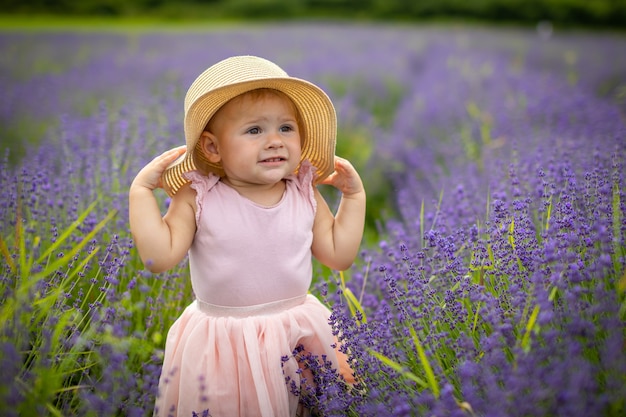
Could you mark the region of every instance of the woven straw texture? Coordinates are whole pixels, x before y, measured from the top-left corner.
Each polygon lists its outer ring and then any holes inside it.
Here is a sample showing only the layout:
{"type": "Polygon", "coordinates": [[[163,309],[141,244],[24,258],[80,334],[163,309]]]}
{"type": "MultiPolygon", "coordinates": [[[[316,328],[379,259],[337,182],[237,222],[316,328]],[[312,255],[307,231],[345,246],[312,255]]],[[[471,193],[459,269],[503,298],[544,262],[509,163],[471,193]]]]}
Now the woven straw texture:
{"type": "Polygon", "coordinates": [[[302,160],[308,159],[316,169],[316,182],[321,181],[333,172],[337,122],[334,106],[324,91],[310,82],[291,77],[275,64],[262,58],[251,56],[239,56],[223,60],[204,71],[192,84],[187,93],[184,106],[185,114],[184,124],[187,152],[170,165],[163,174],[163,183],[168,194],[173,195],[188,181],[182,174],[195,169],[206,174],[212,172],[222,176],[223,170],[219,164],[214,164],[203,158],[202,153],[197,147],[199,137],[210,119],[226,102],[243,93],[260,88],[269,88],[281,91],[293,101],[300,114],[303,123],[301,135],[302,139],[302,160]]]}

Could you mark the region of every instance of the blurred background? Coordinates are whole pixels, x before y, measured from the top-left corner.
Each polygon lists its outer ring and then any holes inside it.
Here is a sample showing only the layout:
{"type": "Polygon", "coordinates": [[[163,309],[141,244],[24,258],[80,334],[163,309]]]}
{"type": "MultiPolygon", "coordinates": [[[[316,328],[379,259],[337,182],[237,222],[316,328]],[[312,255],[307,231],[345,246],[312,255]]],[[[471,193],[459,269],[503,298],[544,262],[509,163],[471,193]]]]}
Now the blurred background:
{"type": "MultiPolygon", "coordinates": [[[[335,308],[336,322],[354,354],[368,394],[333,386],[320,414],[345,416],[416,415],[619,417],[626,416],[626,242],[626,52],[626,0],[0,0],[0,327],[0,416],[151,417],[166,331],[193,296],[185,261],[168,273],[153,275],[144,270],[128,229],[128,188],[136,173],[157,154],[184,143],[183,106],[185,90],[202,70],[228,56],[254,54],[278,63],[289,75],[312,81],[330,95],[338,114],[337,154],[349,158],[361,174],[368,194],[364,250],[345,278],[316,266],[314,294],[323,294],[335,308]],[[399,368],[381,368],[381,360],[365,355],[374,350],[399,368]]],[[[334,190],[323,190],[334,209],[339,199],[334,190]]]]}
{"type": "Polygon", "coordinates": [[[0,0],[0,9],[4,15],[21,15],[27,19],[36,16],[49,16],[79,17],[90,16],[177,20],[216,19],[236,20],[243,19],[283,20],[288,19],[344,19],[405,21],[444,20],[458,20],[496,23],[501,24],[535,24],[542,21],[546,21],[563,26],[583,27],[626,28],[626,0],[181,0],[54,0],[0,0]]]}

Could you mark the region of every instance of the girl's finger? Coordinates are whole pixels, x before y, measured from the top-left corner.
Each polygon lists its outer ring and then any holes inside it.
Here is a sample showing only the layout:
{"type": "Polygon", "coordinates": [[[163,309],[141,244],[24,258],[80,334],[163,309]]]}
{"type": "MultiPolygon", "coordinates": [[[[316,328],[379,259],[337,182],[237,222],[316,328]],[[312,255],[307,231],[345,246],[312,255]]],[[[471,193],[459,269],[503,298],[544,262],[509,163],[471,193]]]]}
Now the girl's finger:
{"type": "Polygon", "coordinates": [[[156,157],[154,161],[160,163],[165,163],[169,164],[186,152],[186,146],[179,146],[181,147],[174,148],[167,151],[156,157]]]}

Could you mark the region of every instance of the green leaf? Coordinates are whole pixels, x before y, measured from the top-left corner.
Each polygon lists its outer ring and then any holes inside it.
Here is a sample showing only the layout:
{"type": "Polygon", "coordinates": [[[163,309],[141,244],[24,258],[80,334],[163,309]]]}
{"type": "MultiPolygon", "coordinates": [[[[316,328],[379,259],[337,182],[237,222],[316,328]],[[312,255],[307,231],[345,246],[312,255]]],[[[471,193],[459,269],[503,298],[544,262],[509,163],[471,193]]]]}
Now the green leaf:
{"type": "Polygon", "coordinates": [[[58,269],[69,263],[72,258],[88,243],[93,239],[93,238],[106,224],[110,220],[118,213],[115,209],[107,214],[107,216],[97,224],[91,232],[87,234],[84,238],[67,253],[63,256],[50,264],[43,270],[38,273],[33,275],[32,279],[36,280],[51,274],[58,269]]]}
{"type": "Polygon", "coordinates": [[[435,398],[438,398],[440,393],[439,386],[429,361],[421,344],[414,328],[412,325],[409,325],[409,330],[413,339],[420,361],[424,369],[429,386],[435,398]]]}
{"type": "Polygon", "coordinates": [[[362,318],[362,322],[366,323],[367,321],[366,315],[364,310],[361,304],[352,291],[346,286],[345,281],[344,272],[340,270],[340,284],[342,292],[345,297],[348,304],[349,309],[351,313],[352,317],[356,317],[356,311],[358,310],[361,314],[362,318]]]}
{"type": "Polygon", "coordinates": [[[522,347],[525,352],[529,352],[530,348],[530,334],[535,325],[537,317],[540,311],[540,306],[536,305],[533,310],[526,325],[525,332],[521,342],[522,347]]]}
{"type": "Polygon", "coordinates": [[[73,232],[77,227],[81,225],[84,220],[95,207],[98,201],[94,201],[81,214],[68,228],[61,233],[53,244],[37,259],[37,263],[40,263],[55,251],[73,232]]]}
{"type": "Polygon", "coordinates": [[[428,388],[429,386],[426,382],[400,364],[396,362],[384,355],[372,350],[368,349],[369,352],[384,364],[399,373],[404,377],[415,382],[419,385],[424,388],[428,388]]]}
{"type": "Polygon", "coordinates": [[[353,293],[350,289],[346,287],[343,291],[346,298],[348,302],[350,311],[351,311],[353,317],[355,317],[355,310],[358,310],[361,314],[362,318],[362,322],[366,323],[367,321],[366,315],[362,307],[362,306],[353,293]]]}

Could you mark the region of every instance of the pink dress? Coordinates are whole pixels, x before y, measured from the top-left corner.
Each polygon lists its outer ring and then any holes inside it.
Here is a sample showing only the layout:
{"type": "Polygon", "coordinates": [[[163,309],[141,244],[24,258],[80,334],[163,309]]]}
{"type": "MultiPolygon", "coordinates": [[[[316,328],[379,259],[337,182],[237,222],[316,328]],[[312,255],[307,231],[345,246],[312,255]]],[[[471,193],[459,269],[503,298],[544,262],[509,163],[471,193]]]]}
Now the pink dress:
{"type": "Polygon", "coordinates": [[[205,176],[195,172],[187,174],[197,194],[196,235],[189,253],[190,274],[196,300],[189,305],[169,330],[154,416],[178,416],[191,417],[194,411],[199,415],[207,409],[212,417],[260,416],[265,417],[295,416],[298,409],[298,398],[289,392],[285,376],[299,382],[298,365],[291,352],[301,343],[307,351],[320,355],[326,355],[338,366],[334,346],[335,340],[328,322],[330,312],[318,299],[308,293],[312,277],[311,248],[313,223],[316,207],[312,184],[313,171],[309,163],[304,162],[297,176],[289,176],[282,200],[273,207],[261,206],[244,197],[213,175],[205,176]],[[283,355],[291,358],[281,366],[283,355]]]}

